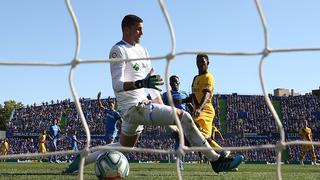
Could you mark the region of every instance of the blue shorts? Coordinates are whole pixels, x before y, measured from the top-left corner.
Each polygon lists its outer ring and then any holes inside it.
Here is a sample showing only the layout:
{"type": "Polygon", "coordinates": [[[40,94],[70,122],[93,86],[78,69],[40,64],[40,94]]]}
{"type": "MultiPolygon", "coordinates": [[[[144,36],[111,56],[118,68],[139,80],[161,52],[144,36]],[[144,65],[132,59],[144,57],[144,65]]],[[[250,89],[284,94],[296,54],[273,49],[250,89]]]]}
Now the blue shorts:
{"type": "Polygon", "coordinates": [[[57,139],[54,139],[50,141],[51,145],[52,150],[53,149],[57,149],[57,139]]]}

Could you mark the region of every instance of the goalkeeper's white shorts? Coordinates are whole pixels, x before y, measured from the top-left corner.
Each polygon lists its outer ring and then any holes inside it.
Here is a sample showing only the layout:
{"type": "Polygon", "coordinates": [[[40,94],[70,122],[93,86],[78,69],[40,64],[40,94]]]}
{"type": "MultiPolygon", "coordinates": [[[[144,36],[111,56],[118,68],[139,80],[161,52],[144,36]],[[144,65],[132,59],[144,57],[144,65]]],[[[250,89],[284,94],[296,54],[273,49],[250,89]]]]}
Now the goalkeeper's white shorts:
{"type": "Polygon", "coordinates": [[[152,103],[151,101],[143,101],[145,102],[141,102],[136,105],[131,107],[124,115],[121,129],[122,133],[126,135],[127,136],[132,136],[141,133],[143,129],[143,125],[173,125],[175,120],[175,116],[174,113],[176,113],[176,108],[173,110],[171,106],[169,106],[161,104],[152,103]]]}

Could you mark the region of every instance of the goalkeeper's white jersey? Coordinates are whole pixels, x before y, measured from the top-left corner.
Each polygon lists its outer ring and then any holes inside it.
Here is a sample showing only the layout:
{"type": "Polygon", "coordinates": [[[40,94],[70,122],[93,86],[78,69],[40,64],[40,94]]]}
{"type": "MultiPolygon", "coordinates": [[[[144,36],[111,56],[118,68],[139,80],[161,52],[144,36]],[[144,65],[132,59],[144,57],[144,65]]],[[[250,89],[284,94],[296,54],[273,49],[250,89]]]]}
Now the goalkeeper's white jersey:
{"type": "MultiPolygon", "coordinates": [[[[112,62],[110,64],[110,68],[112,79],[112,83],[115,95],[117,99],[119,111],[123,116],[129,108],[146,99],[149,93],[153,99],[161,94],[153,89],[147,89],[143,88],[129,91],[123,91],[123,82],[134,81],[144,79],[151,69],[151,62],[149,59],[147,60],[124,61],[112,62]]],[[[109,58],[129,59],[148,58],[149,56],[147,50],[139,44],[132,45],[122,40],[112,47],[111,52],[110,50],[109,58]]]]}

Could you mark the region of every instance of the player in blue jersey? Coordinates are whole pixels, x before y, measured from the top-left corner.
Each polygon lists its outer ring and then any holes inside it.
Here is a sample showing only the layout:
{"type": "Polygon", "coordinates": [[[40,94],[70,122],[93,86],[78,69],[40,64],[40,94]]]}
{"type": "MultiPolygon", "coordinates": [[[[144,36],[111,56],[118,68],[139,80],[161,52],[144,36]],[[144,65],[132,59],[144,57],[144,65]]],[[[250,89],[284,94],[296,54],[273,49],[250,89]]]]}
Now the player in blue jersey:
{"type": "MultiPolygon", "coordinates": [[[[175,75],[172,75],[169,79],[171,90],[170,90],[173,101],[174,104],[176,108],[184,110],[188,112],[189,112],[188,105],[187,107],[186,103],[182,103],[182,100],[188,98],[188,94],[184,91],[179,89],[180,84],[179,77],[175,75]]],[[[172,136],[175,140],[175,149],[178,149],[179,143],[179,136],[178,131],[170,126],[171,128],[166,128],[166,130],[170,132],[172,136]]],[[[168,98],[168,93],[166,92],[162,94],[162,99],[164,103],[164,104],[169,105],[168,98]]],[[[179,166],[181,171],[182,170],[184,169],[183,164],[183,157],[180,157],[179,166]]]]}
{"type": "MultiPolygon", "coordinates": [[[[187,107],[186,103],[182,103],[181,100],[188,98],[188,94],[184,91],[179,89],[180,81],[179,82],[179,77],[175,75],[173,75],[169,78],[171,89],[170,93],[171,91],[172,98],[176,108],[182,109],[188,112],[189,111],[187,107]]],[[[167,97],[167,92],[166,92],[162,94],[162,99],[164,103],[164,104],[169,105],[169,103],[167,97]]]]}
{"type": "MultiPolygon", "coordinates": [[[[77,143],[82,144],[77,138],[77,132],[76,130],[72,130],[69,137],[68,138],[71,148],[73,151],[79,151],[78,145],[79,144],[77,143]]],[[[73,159],[73,155],[70,155],[68,159],[68,161],[71,161],[73,159]]]]}
{"type": "Polygon", "coordinates": [[[104,118],[103,122],[105,126],[105,138],[106,144],[108,144],[113,143],[118,133],[117,124],[117,122],[120,123],[122,122],[122,119],[119,113],[115,109],[115,101],[112,99],[108,98],[107,103],[107,108],[103,105],[100,99],[101,93],[100,91],[97,96],[97,101],[99,109],[104,111],[104,118]]]}
{"type": "MultiPolygon", "coordinates": [[[[58,123],[57,125],[58,121],[55,117],[55,119],[53,119],[52,123],[49,127],[49,132],[48,136],[50,140],[50,151],[54,151],[53,152],[57,150],[57,145],[58,141],[59,133],[61,133],[61,131],[59,126],[58,123]]],[[[54,163],[53,162],[57,163],[59,162],[57,158],[57,155],[54,155],[50,157],[50,163],[54,163]]]]}
{"type": "MultiPolygon", "coordinates": [[[[119,113],[115,109],[115,101],[112,99],[108,98],[107,103],[107,107],[104,106],[100,98],[101,96],[101,92],[99,92],[97,96],[97,105],[100,111],[102,110],[104,111],[104,115],[103,122],[105,126],[105,137],[104,139],[107,145],[108,144],[113,143],[118,133],[117,124],[117,122],[121,123],[122,119],[119,113]]],[[[80,156],[78,155],[74,161],[69,165],[67,169],[62,172],[66,173],[71,173],[79,169],[80,156]]],[[[100,151],[96,151],[88,155],[88,158],[86,158],[85,165],[89,164],[94,162],[96,157],[105,151],[101,150],[100,151]]]]}

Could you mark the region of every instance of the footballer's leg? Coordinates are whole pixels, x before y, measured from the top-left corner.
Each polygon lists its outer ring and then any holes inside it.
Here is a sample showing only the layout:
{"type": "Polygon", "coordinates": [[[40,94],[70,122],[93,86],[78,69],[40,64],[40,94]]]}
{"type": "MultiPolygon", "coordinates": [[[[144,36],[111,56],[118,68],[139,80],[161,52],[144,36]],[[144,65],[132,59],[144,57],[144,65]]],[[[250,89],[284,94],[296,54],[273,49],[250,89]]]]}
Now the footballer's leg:
{"type": "Polygon", "coordinates": [[[314,147],[312,144],[311,152],[310,150],[312,157],[312,165],[319,165],[317,162],[317,158],[314,147]]]}
{"type": "MultiPolygon", "coordinates": [[[[81,159],[80,154],[77,154],[76,158],[72,161],[72,163],[62,172],[65,173],[72,173],[78,170],[80,165],[80,161],[81,159]]],[[[85,160],[85,165],[95,162],[96,158],[102,153],[106,151],[104,150],[98,150],[100,151],[96,151],[92,153],[89,153],[85,160]]]]}
{"type": "MultiPolygon", "coordinates": [[[[179,150],[178,149],[180,145],[179,130],[176,125],[170,125],[165,127],[165,131],[168,132],[175,141],[174,148],[175,150],[179,150]]],[[[179,156],[179,166],[180,170],[184,170],[184,156],[179,156]]],[[[186,138],[184,137],[185,146],[190,146],[190,144],[186,138]]]]}
{"type": "MultiPolygon", "coordinates": [[[[80,165],[80,159],[81,161],[80,154],[77,154],[76,158],[72,161],[72,163],[62,172],[65,173],[72,173],[78,170],[80,165]]],[[[98,156],[103,153],[107,151],[108,150],[100,150],[87,154],[89,155],[85,158],[85,162],[84,165],[87,165],[95,162],[98,156]]],[[[112,143],[110,144],[105,145],[107,146],[117,147],[122,146],[119,143],[112,143]]]]}
{"type": "Polygon", "coordinates": [[[305,150],[305,146],[302,146],[302,149],[300,155],[300,164],[303,165],[304,165],[304,160],[306,151],[305,150]]]}
{"type": "MultiPolygon", "coordinates": [[[[180,120],[181,120],[181,123],[185,136],[190,143],[195,146],[200,146],[204,147],[211,148],[211,147],[207,141],[203,136],[196,126],[190,114],[181,110],[177,109],[176,111],[180,120]]],[[[237,168],[243,160],[245,158],[241,155],[238,155],[234,157],[226,157],[222,155],[219,154],[212,149],[212,150],[202,152],[210,161],[213,170],[218,173],[218,172],[231,170],[237,168]]],[[[162,111],[157,112],[157,108],[154,108],[154,114],[150,117],[162,117],[166,114],[170,114],[171,113],[158,113],[162,111]]],[[[170,117],[165,118],[169,120],[170,117]]]]}
{"type": "MultiPolygon", "coordinates": [[[[181,125],[185,136],[190,143],[195,146],[204,146],[209,148],[210,146],[209,144],[204,137],[203,137],[193,121],[193,119],[190,114],[182,110],[174,108],[174,111],[171,106],[162,105],[158,104],[150,103],[149,104],[145,104],[143,108],[139,108],[140,110],[139,117],[133,117],[137,119],[135,120],[141,121],[138,123],[149,125],[174,125],[175,118],[175,114],[177,114],[181,122],[181,125]],[[143,113],[140,112],[142,111],[143,113]]],[[[219,154],[214,151],[215,150],[211,150],[209,151],[204,151],[203,153],[210,159],[215,160],[219,159],[219,154]]]]}
{"type": "MultiPolygon", "coordinates": [[[[135,145],[139,137],[139,136],[143,129],[143,126],[136,125],[128,123],[126,122],[128,121],[124,121],[123,120],[121,129],[122,131],[120,137],[120,143],[114,143],[108,144],[105,146],[110,146],[117,147],[121,146],[132,147],[135,145]]],[[[77,156],[73,162],[62,172],[65,173],[72,173],[78,170],[79,169],[80,161],[80,155],[77,155],[77,156]]],[[[99,150],[101,151],[96,151],[88,155],[85,160],[85,165],[95,162],[95,161],[100,154],[105,152],[107,150],[99,150]]]]}
{"type": "Polygon", "coordinates": [[[141,103],[135,107],[131,109],[127,121],[130,122],[134,122],[138,124],[151,125],[174,125],[175,118],[176,114],[177,114],[181,122],[181,124],[184,134],[187,139],[193,146],[204,147],[211,149],[209,150],[201,152],[212,162],[216,162],[212,167],[215,172],[226,171],[237,167],[243,161],[243,156],[238,156],[227,158],[222,156],[213,150],[207,141],[202,135],[196,126],[190,114],[182,110],[170,107],[165,105],[150,103],[145,104],[141,103]]]}
{"type": "MultiPolygon", "coordinates": [[[[223,154],[218,154],[213,150],[211,151],[204,151],[202,152],[210,161],[213,170],[217,173],[224,171],[229,171],[238,167],[244,159],[243,155],[238,155],[233,157],[229,156],[227,157],[223,154]],[[214,158],[218,157],[218,159],[214,158]]],[[[183,128],[186,136],[193,145],[206,147],[211,148],[210,144],[207,141],[202,135],[193,122],[192,117],[187,113],[182,113],[181,122],[183,128]],[[203,139],[203,141],[201,141],[201,136],[203,139]]]]}

